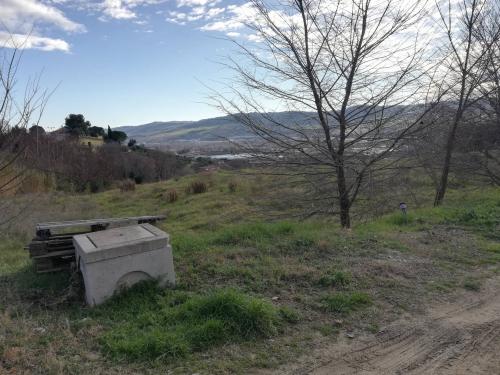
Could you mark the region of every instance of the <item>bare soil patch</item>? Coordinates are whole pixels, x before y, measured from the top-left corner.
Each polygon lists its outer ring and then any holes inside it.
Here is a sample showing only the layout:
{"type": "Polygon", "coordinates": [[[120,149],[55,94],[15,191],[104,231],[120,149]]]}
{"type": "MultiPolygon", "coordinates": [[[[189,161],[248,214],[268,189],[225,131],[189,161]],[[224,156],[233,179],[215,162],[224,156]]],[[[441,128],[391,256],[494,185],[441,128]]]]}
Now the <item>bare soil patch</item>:
{"type": "Polygon", "coordinates": [[[389,325],[374,335],[367,335],[352,339],[346,337],[340,338],[337,342],[326,345],[298,361],[299,365],[289,365],[268,373],[279,374],[429,374],[489,374],[500,373],[500,358],[497,354],[500,350],[500,276],[487,281],[479,292],[464,291],[454,296],[453,300],[431,306],[425,313],[413,316],[406,316],[389,325]]]}

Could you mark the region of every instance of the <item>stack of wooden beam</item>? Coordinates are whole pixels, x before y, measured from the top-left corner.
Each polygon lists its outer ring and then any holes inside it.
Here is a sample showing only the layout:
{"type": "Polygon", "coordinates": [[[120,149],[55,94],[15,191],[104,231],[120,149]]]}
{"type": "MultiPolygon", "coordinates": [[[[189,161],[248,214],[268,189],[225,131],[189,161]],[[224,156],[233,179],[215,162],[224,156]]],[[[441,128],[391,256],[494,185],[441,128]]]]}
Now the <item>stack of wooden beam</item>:
{"type": "Polygon", "coordinates": [[[137,217],[115,218],[71,221],[40,223],[36,225],[36,237],[30,242],[26,248],[34,262],[36,273],[52,272],[70,269],[75,261],[75,251],[73,243],[73,236],[77,234],[87,233],[107,229],[112,227],[116,227],[147,223],[153,224],[161,220],[165,219],[165,216],[141,216],[137,217]]]}

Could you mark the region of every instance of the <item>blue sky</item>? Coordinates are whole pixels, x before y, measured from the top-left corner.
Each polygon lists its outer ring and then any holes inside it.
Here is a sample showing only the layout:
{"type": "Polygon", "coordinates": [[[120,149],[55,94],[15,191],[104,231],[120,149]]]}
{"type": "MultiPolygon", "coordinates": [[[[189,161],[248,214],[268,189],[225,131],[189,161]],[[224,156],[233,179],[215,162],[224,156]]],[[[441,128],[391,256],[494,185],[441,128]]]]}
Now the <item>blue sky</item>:
{"type": "Polygon", "coordinates": [[[208,87],[218,88],[228,74],[217,62],[230,53],[231,43],[220,38],[226,36],[251,39],[251,35],[244,35],[242,22],[249,14],[248,4],[243,1],[211,0],[99,0],[92,1],[71,0],[0,0],[0,40],[5,47],[23,40],[25,47],[19,74],[20,88],[24,79],[42,71],[42,86],[49,89],[57,88],[50,99],[41,124],[47,128],[60,126],[68,113],[81,113],[96,126],[136,125],[157,120],[193,120],[221,115],[207,103],[208,87]]]}

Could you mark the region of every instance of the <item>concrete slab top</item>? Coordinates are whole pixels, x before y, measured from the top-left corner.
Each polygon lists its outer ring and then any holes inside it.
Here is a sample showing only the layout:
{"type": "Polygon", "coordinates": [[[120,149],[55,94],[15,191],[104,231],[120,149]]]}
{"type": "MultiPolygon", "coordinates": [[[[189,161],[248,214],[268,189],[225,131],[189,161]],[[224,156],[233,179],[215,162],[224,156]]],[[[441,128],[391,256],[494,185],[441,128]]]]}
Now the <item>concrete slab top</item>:
{"type": "Polygon", "coordinates": [[[82,258],[86,263],[109,259],[157,249],[167,246],[169,238],[168,234],[149,224],[141,224],[125,227],[123,227],[77,235],[72,238],[76,249],[77,256],[82,258]]]}
{"type": "Polygon", "coordinates": [[[155,237],[155,234],[145,228],[141,226],[137,225],[138,226],[131,226],[127,227],[101,231],[95,232],[87,235],[90,241],[94,244],[96,248],[106,247],[111,245],[118,246],[126,242],[145,239],[155,237]]]}

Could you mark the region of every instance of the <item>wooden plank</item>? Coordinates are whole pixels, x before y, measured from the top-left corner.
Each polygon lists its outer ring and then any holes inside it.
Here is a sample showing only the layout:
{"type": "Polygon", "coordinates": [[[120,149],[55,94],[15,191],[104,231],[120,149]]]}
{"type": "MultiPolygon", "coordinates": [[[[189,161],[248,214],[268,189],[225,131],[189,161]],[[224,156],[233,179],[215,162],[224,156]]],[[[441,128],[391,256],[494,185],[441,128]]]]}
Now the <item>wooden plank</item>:
{"type": "Polygon", "coordinates": [[[43,255],[48,253],[48,250],[44,248],[42,249],[30,249],[29,252],[31,258],[34,258],[32,257],[43,255]]]}
{"type": "Polygon", "coordinates": [[[85,226],[103,225],[118,224],[129,224],[138,223],[153,222],[166,219],[164,215],[160,215],[156,216],[140,216],[136,217],[114,218],[95,219],[89,220],[80,220],[60,222],[55,222],[37,223],[36,228],[37,232],[40,231],[48,231],[56,229],[62,229],[85,226]]]}
{"type": "Polygon", "coordinates": [[[50,241],[36,241],[32,242],[26,247],[29,252],[31,257],[41,256],[41,255],[63,251],[68,251],[75,252],[74,246],[72,240],[65,240],[63,241],[54,241],[53,243],[50,241]]]}
{"type": "Polygon", "coordinates": [[[37,248],[31,249],[30,248],[29,253],[31,257],[39,255],[41,255],[49,253],[53,253],[63,251],[75,251],[75,248],[72,246],[63,246],[65,247],[49,248],[37,248]]]}
{"type": "Polygon", "coordinates": [[[84,231],[73,232],[57,233],[49,235],[51,236],[40,238],[42,237],[36,237],[31,240],[33,241],[47,241],[59,239],[63,240],[66,239],[71,239],[76,235],[82,234],[89,233],[89,229],[84,231]]]}
{"type": "Polygon", "coordinates": [[[30,244],[25,248],[29,251],[45,250],[50,251],[54,251],[59,249],[68,248],[73,248],[74,246],[72,242],[68,242],[66,243],[62,243],[53,245],[47,244],[38,245],[36,244],[30,244]]]}
{"type": "Polygon", "coordinates": [[[64,259],[58,258],[54,259],[48,258],[43,259],[35,259],[34,264],[36,272],[39,273],[54,272],[64,270],[69,270],[71,267],[71,263],[73,263],[73,259],[64,259]]]}
{"type": "Polygon", "coordinates": [[[37,273],[41,271],[49,269],[54,268],[54,264],[51,259],[40,259],[35,261],[34,260],[35,269],[37,273]]]}
{"type": "Polygon", "coordinates": [[[75,255],[75,251],[74,249],[72,250],[67,250],[50,252],[42,255],[32,256],[33,259],[55,258],[59,257],[75,255]]]}
{"type": "Polygon", "coordinates": [[[67,244],[71,244],[73,240],[73,239],[72,235],[67,238],[58,238],[43,240],[34,240],[27,246],[32,247],[40,247],[49,245],[51,246],[55,246],[67,244]]]}
{"type": "Polygon", "coordinates": [[[68,263],[68,266],[58,267],[48,268],[50,269],[37,270],[36,272],[40,274],[54,272],[65,271],[69,269],[70,269],[70,265],[68,263]]]}

